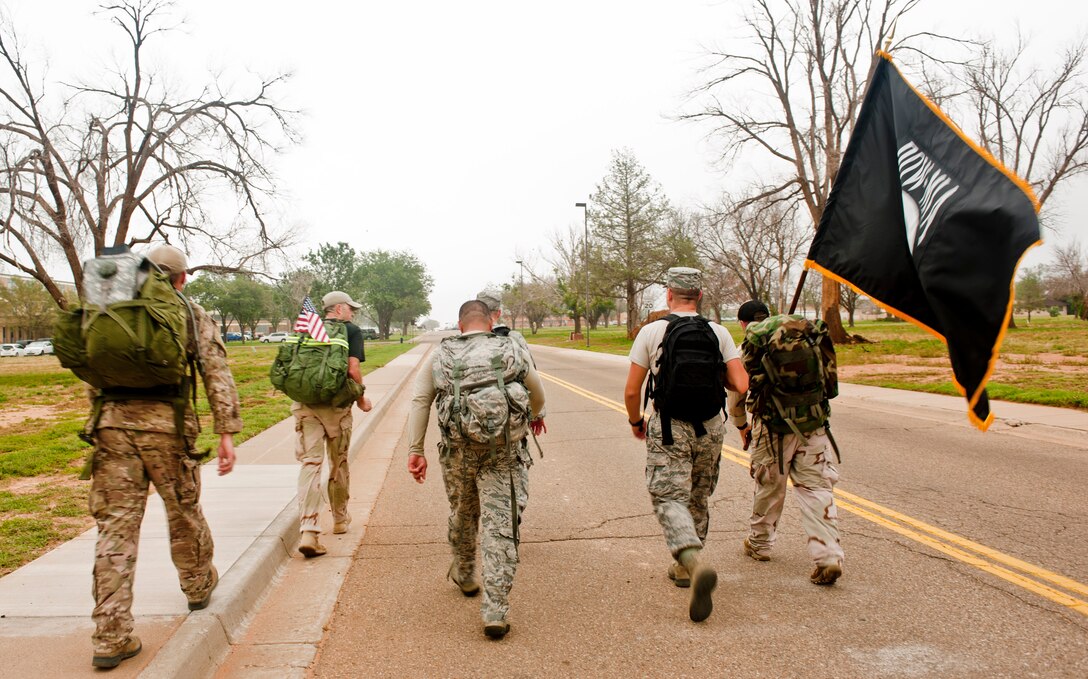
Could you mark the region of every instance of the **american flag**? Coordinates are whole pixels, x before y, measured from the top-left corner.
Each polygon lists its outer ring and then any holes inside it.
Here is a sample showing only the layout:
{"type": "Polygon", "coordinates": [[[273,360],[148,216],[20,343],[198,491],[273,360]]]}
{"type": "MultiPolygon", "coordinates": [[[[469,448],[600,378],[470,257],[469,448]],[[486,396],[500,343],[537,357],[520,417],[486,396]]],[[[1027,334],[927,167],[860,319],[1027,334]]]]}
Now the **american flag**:
{"type": "Polygon", "coordinates": [[[302,309],[296,321],[294,328],[294,332],[303,332],[307,333],[316,340],[320,342],[329,342],[329,337],[326,331],[322,320],[310,297],[308,296],[304,298],[302,309]]]}

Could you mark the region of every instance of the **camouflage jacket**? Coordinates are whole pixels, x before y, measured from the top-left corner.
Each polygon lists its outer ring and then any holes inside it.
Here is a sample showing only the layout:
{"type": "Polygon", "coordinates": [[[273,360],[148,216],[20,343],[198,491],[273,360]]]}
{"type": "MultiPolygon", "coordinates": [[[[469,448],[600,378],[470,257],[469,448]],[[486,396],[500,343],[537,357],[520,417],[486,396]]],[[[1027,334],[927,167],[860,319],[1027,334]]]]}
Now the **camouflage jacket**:
{"type": "MultiPolygon", "coordinates": [[[[190,301],[197,325],[197,333],[190,333],[188,355],[196,358],[196,364],[201,375],[214,422],[214,433],[239,433],[242,428],[239,398],[227,361],[226,350],[219,333],[219,327],[203,308],[190,301]],[[195,341],[194,335],[199,335],[199,342],[195,341]]],[[[110,401],[103,404],[97,428],[116,428],[151,432],[176,433],[174,408],[170,403],[144,400],[110,401]]],[[[185,414],[185,437],[192,439],[199,433],[199,424],[190,399],[185,414]]],[[[92,388],[91,393],[92,400],[98,394],[92,388]]]]}

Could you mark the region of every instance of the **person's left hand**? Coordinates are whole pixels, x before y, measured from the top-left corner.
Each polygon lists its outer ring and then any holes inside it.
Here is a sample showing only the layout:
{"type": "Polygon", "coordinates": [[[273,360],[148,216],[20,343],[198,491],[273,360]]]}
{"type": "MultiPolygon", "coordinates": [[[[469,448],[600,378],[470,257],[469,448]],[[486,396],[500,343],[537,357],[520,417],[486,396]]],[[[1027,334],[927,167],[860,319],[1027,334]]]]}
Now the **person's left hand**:
{"type": "Polygon", "coordinates": [[[534,436],[538,436],[542,434],[548,432],[545,423],[544,418],[541,417],[531,421],[529,424],[531,430],[534,436]]]}
{"type": "Polygon", "coordinates": [[[233,442],[233,438],[232,434],[227,433],[221,434],[218,452],[218,475],[222,476],[228,474],[232,471],[236,459],[233,442]]]}

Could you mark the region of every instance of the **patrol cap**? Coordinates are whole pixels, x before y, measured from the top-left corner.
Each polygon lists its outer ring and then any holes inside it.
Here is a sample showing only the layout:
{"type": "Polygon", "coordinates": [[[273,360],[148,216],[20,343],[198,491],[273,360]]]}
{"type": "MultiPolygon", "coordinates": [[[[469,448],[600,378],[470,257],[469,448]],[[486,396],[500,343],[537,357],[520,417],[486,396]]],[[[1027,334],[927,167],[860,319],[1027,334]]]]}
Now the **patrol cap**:
{"type": "Polygon", "coordinates": [[[476,297],[477,300],[485,304],[490,312],[501,311],[501,295],[497,291],[489,290],[483,290],[476,297]]]}
{"type": "Polygon", "coordinates": [[[756,322],[770,317],[768,308],[763,302],[756,300],[750,300],[741,305],[738,311],[737,317],[739,321],[748,322],[756,322]]]}
{"type": "Polygon", "coordinates": [[[146,255],[148,260],[155,264],[166,274],[171,275],[182,273],[188,269],[187,258],[184,252],[177,248],[168,244],[164,244],[154,248],[146,255]]]}
{"type": "Polygon", "coordinates": [[[327,309],[337,304],[346,304],[355,309],[360,309],[363,305],[354,301],[347,293],[340,291],[333,291],[326,294],[322,299],[323,308],[327,309]]]}
{"type": "Polygon", "coordinates": [[[673,267],[668,269],[666,280],[666,287],[677,290],[696,290],[701,289],[701,272],[697,269],[686,267],[673,267]]]}

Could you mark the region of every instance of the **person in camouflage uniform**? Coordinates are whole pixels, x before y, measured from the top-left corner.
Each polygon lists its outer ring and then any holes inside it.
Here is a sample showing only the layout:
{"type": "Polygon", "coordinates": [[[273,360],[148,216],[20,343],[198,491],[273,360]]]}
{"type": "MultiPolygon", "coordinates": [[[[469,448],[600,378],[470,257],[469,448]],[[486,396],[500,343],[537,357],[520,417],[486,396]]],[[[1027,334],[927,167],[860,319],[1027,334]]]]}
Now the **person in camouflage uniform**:
{"type": "MultiPolygon", "coordinates": [[[[702,423],[705,434],[697,436],[694,424],[676,419],[671,420],[673,444],[665,445],[660,414],[655,411],[647,423],[641,411],[643,387],[649,373],[656,375],[668,321],[664,318],[644,325],[635,338],[629,357],[631,362],[624,397],[632,434],[638,439],[646,441],[647,453],[646,474],[647,484],[655,514],[663,530],[667,546],[675,561],[668,568],[668,577],[679,587],[691,587],[688,616],[695,622],[706,620],[713,608],[711,596],[717,582],[717,574],[701,555],[709,529],[709,499],[716,486],[725,427],[720,413],[702,423]]],[[[701,296],[701,272],[685,267],[673,267],[667,273],[667,300],[671,315],[698,316],[697,306],[701,296]]],[[[737,348],[727,331],[719,324],[711,323],[726,370],[724,383],[729,390],[743,393],[747,388],[747,377],[741,365],[737,348]]]]}
{"type": "MultiPolygon", "coordinates": [[[[174,405],[160,400],[107,400],[87,423],[87,434],[93,438],[92,485],[88,502],[98,528],[93,576],[94,666],[108,668],[138,654],[142,645],[133,632],[132,593],[139,533],[151,482],[164,502],[169,529],[171,555],[191,611],[206,608],[219,577],[213,562],[213,540],[200,506],[200,457],[193,447],[200,425],[190,402],[185,407],[183,432],[177,431],[174,405]]],[[[231,472],[235,459],[233,435],[242,429],[239,401],[217,325],[199,305],[190,302],[197,328],[189,333],[188,353],[200,370],[213,417],[215,433],[219,434],[218,469],[220,476],[231,472]]],[[[187,261],[183,252],[169,245],[155,247],[147,257],[169,276],[174,287],[181,292],[186,282],[187,261]]]]}
{"type": "MultiPolygon", "coordinates": [[[[754,481],[753,502],[749,534],[744,543],[745,554],[757,561],[769,561],[769,553],[775,542],[777,526],[783,510],[788,478],[792,480],[802,519],[809,554],[816,566],[809,579],[817,585],[832,585],[842,575],[844,554],[837,525],[837,511],[832,490],[840,475],[831,459],[832,447],[826,430],[823,426],[804,435],[771,433],[760,414],[766,406],[760,401],[761,389],[768,379],[760,354],[751,340],[752,331],[769,336],[775,328],[791,321],[791,316],[769,317],[768,308],[761,302],[752,300],[739,307],[738,319],[747,334],[742,346],[743,361],[752,381],[746,405],[754,415],[749,440],[754,441],[750,459],[750,474],[754,481]]],[[[823,360],[830,366],[833,355],[823,360]]],[[[824,353],[831,347],[819,347],[824,353]]]]}
{"type": "MultiPolygon", "coordinates": [[[[304,404],[293,402],[291,408],[296,421],[296,459],[301,463],[298,484],[298,499],[301,535],[298,550],[307,558],[322,556],[328,552],[320,542],[319,517],[324,503],[321,486],[321,467],[327,455],[329,468],[327,490],[334,521],[333,534],[347,533],[351,518],[347,510],[350,483],[348,454],[353,428],[352,402],[342,407],[318,404],[304,404]]],[[[360,363],[364,359],[362,331],[350,321],[362,306],[341,290],[325,294],[322,301],[326,319],[344,322],[349,346],[347,387],[358,387],[350,393],[363,413],[371,410],[371,402],[364,394],[360,363]]]]}
{"type": "Polygon", "coordinates": [[[492,332],[497,335],[503,336],[507,336],[513,339],[528,353],[530,352],[527,342],[521,333],[506,326],[502,321],[502,312],[501,293],[491,290],[484,290],[479,293],[476,299],[484,303],[487,307],[491,316],[492,326],[492,332]]]}
{"type": "MultiPolygon", "coordinates": [[[[481,544],[484,597],[481,606],[485,635],[499,640],[509,632],[509,597],[518,561],[518,526],[527,504],[528,470],[532,461],[523,439],[508,447],[494,448],[485,444],[468,444],[447,439],[443,431],[443,439],[437,447],[450,508],[447,537],[454,557],[447,575],[467,598],[477,595],[481,589],[475,578],[477,535],[481,522],[483,529],[481,544]]],[[[521,382],[528,391],[531,416],[529,426],[534,435],[544,432],[545,397],[542,383],[529,358],[517,342],[491,334],[491,315],[485,303],[474,300],[464,303],[459,312],[459,328],[467,341],[476,342],[491,338],[510,343],[518,374],[525,374],[521,382]]],[[[417,482],[424,483],[428,464],[423,451],[431,403],[449,397],[445,382],[435,377],[443,372],[443,352],[436,351],[429,366],[422,369],[417,375],[408,426],[409,438],[408,470],[417,482]]]]}

